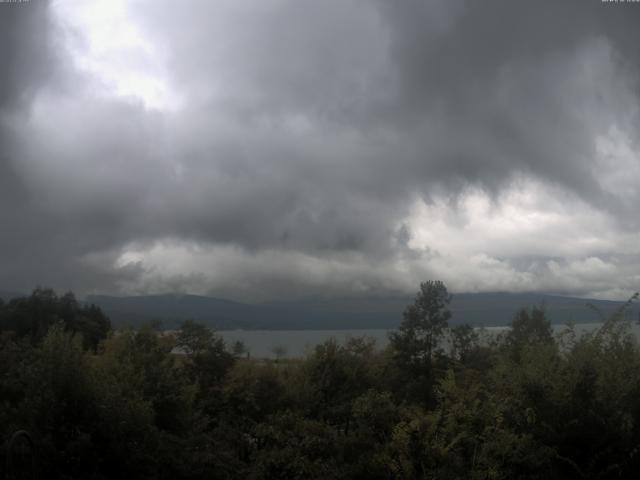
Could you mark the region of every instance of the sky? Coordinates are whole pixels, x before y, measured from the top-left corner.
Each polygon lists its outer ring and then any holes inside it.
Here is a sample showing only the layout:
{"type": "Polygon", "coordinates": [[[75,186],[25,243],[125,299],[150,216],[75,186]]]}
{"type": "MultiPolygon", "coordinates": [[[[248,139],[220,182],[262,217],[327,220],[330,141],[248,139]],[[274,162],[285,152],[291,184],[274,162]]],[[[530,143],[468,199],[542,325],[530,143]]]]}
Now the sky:
{"type": "Polygon", "coordinates": [[[398,295],[416,292],[421,281],[439,278],[454,292],[540,292],[622,300],[640,288],[640,2],[496,0],[482,1],[434,0],[183,0],[33,0],[0,4],[0,289],[27,291],[38,285],[85,294],[195,293],[248,301],[398,295]]]}

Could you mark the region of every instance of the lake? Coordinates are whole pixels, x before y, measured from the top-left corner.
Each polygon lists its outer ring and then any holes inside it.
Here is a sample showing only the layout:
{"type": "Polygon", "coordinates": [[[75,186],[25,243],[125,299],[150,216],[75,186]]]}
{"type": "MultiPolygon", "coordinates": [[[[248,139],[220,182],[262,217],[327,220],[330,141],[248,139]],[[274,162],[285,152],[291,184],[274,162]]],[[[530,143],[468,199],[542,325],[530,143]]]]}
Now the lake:
{"type": "Polygon", "coordinates": [[[391,330],[381,329],[367,329],[363,330],[239,330],[217,331],[229,346],[238,341],[242,341],[253,358],[275,358],[274,348],[280,347],[284,349],[284,357],[300,357],[313,350],[315,346],[331,338],[335,338],[338,342],[343,343],[349,338],[366,336],[375,339],[377,347],[382,348],[388,343],[388,334],[391,330]]]}
{"type": "MultiPolygon", "coordinates": [[[[343,343],[349,338],[366,336],[375,339],[378,348],[384,348],[388,343],[388,334],[393,330],[381,329],[360,329],[356,330],[236,330],[218,331],[229,346],[238,340],[244,342],[251,356],[255,358],[275,358],[274,348],[283,348],[283,357],[300,357],[312,351],[315,346],[331,338],[335,338],[339,343],[343,343]]],[[[599,327],[600,323],[576,324],[576,329],[578,333],[592,330],[599,327]]],[[[495,335],[510,327],[487,327],[483,329],[487,335],[495,335]]],[[[553,329],[557,333],[564,329],[566,325],[554,325],[553,329]]],[[[640,328],[634,323],[633,328],[636,335],[640,336],[640,328]]]]}

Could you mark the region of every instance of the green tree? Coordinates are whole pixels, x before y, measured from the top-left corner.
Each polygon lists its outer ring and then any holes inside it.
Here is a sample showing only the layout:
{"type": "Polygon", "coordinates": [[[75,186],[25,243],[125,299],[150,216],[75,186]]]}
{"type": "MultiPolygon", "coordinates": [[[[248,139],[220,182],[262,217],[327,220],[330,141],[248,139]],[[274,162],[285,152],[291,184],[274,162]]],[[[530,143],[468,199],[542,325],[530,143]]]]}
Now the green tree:
{"type": "Polygon", "coordinates": [[[402,399],[430,403],[433,399],[434,368],[433,363],[434,357],[437,353],[451,314],[448,308],[451,298],[444,283],[440,281],[428,281],[422,283],[413,304],[408,306],[403,314],[403,320],[397,332],[392,332],[389,336],[393,363],[389,365],[388,377],[391,389],[402,399]]]}
{"type": "Polygon", "coordinates": [[[287,350],[285,346],[281,345],[276,345],[271,348],[271,352],[273,353],[276,358],[276,363],[278,363],[282,358],[286,356],[287,352],[287,350]]]}
{"type": "Polygon", "coordinates": [[[236,360],[234,356],[227,351],[224,340],[211,329],[197,322],[189,320],[182,324],[176,339],[176,345],[185,355],[183,366],[188,377],[198,387],[198,398],[202,405],[203,409],[210,413],[219,410],[220,390],[225,376],[236,360]]]}
{"type": "Polygon", "coordinates": [[[396,351],[405,358],[408,363],[426,364],[430,363],[446,328],[451,315],[448,306],[451,300],[451,296],[443,282],[439,281],[422,282],[413,304],[407,307],[403,315],[403,319],[398,332],[393,332],[390,336],[391,343],[396,351]]]}
{"type": "Polygon", "coordinates": [[[473,349],[477,348],[479,338],[478,334],[472,326],[467,324],[464,324],[453,327],[450,331],[451,341],[451,353],[452,357],[459,360],[463,363],[465,363],[473,349]]]}
{"type": "Polygon", "coordinates": [[[346,345],[340,345],[333,337],[323,343],[316,346],[315,351],[303,365],[303,373],[305,377],[305,387],[299,398],[305,399],[301,406],[310,412],[316,417],[330,423],[340,430],[348,432],[352,418],[352,401],[372,387],[374,381],[370,368],[373,345],[365,339],[350,339],[346,345]]]}
{"type": "Polygon", "coordinates": [[[510,349],[515,357],[518,357],[520,352],[527,347],[546,345],[555,345],[551,324],[547,317],[543,307],[534,306],[530,310],[524,308],[519,310],[515,315],[511,324],[511,328],[507,333],[505,339],[507,347],[510,349]]]}
{"type": "Polygon", "coordinates": [[[200,323],[190,320],[186,320],[181,324],[176,341],[176,346],[182,350],[188,356],[196,356],[204,353],[213,348],[219,347],[221,339],[217,338],[213,330],[200,323]]]}
{"type": "Polygon", "coordinates": [[[45,337],[50,327],[60,321],[63,323],[65,331],[81,334],[84,348],[95,350],[101,340],[105,339],[111,329],[110,321],[99,308],[93,305],[82,305],[76,299],[73,293],[69,292],[59,298],[52,289],[36,288],[29,297],[11,299],[0,311],[0,331],[11,332],[18,338],[28,338],[33,345],[37,344],[45,337]]]}
{"type": "Polygon", "coordinates": [[[233,343],[232,348],[232,353],[237,357],[241,357],[245,355],[249,356],[249,351],[246,345],[243,341],[239,340],[238,340],[233,343]]]}

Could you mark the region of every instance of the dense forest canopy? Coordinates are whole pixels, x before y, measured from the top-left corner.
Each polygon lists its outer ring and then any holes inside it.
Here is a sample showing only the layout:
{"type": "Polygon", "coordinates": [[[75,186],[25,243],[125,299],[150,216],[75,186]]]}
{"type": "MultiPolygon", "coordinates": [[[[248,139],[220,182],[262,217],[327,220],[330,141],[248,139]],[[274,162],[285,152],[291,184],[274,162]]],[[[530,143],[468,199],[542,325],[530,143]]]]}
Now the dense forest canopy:
{"type": "Polygon", "coordinates": [[[368,338],[352,338],[343,345],[329,339],[304,358],[268,360],[248,358],[241,345],[228,345],[213,331],[196,322],[186,321],[176,335],[165,335],[156,324],[114,332],[100,308],[79,304],[71,293],[59,297],[52,290],[36,289],[31,296],[0,303],[0,425],[2,465],[10,479],[33,467],[41,478],[80,479],[133,478],[202,479],[383,479],[632,478],[640,466],[640,351],[622,307],[595,332],[578,335],[571,326],[554,336],[543,308],[534,306],[515,311],[510,331],[483,341],[471,326],[448,327],[450,295],[442,282],[425,282],[384,350],[368,338]],[[12,435],[22,430],[32,440],[34,464],[17,461],[12,435]]]}

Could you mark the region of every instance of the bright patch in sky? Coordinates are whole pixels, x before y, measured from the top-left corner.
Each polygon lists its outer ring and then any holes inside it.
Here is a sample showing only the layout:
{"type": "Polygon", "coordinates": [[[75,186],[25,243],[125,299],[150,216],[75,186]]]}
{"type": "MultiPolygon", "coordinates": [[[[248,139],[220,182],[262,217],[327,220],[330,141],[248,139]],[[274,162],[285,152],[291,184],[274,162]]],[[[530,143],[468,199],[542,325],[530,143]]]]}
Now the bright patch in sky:
{"type": "Polygon", "coordinates": [[[502,258],[516,258],[524,251],[533,256],[562,257],[600,253],[611,248],[606,232],[611,230],[606,216],[598,213],[576,198],[533,180],[520,180],[493,200],[486,192],[471,187],[453,206],[442,198],[429,204],[417,199],[409,217],[406,221],[413,235],[409,245],[413,248],[429,248],[461,257],[481,253],[502,258]]]}
{"type": "Polygon", "coordinates": [[[81,71],[94,77],[106,94],[140,101],[147,109],[162,110],[175,110],[181,107],[181,96],[170,83],[166,72],[165,59],[158,45],[145,38],[143,34],[129,18],[126,0],[59,0],[54,2],[52,10],[59,25],[64,32],[65,45],[69,52],[76,67],[81,71]]]}

